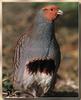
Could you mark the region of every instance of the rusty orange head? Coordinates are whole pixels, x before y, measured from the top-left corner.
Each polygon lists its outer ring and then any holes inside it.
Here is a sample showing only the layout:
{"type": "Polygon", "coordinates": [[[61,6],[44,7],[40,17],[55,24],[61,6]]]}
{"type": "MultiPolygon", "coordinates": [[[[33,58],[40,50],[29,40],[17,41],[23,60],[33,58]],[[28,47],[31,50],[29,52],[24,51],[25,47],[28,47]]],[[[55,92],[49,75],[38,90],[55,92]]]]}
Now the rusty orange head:
{"type": "Polygon", "coordinates": [[[60,10],[58,6],[54,5],[49,5],[47,6],[46,6],[42,8],[44,15],[44,16],[48,21],[52,21],[56,19],[58,17],[56,16],[63,15],[63,11],[60,10]]]}

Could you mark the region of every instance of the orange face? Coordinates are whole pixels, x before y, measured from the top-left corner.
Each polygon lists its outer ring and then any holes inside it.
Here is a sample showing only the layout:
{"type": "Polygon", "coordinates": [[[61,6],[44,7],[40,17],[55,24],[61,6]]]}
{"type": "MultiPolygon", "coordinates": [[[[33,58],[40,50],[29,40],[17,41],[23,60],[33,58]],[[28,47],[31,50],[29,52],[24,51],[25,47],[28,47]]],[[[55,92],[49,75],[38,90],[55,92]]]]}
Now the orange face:
{"type": "Polygon", "coordinates": [[[58,15],[62,15],[63,12],[60,10],[59,11],[59,7],[54,5],[50,5],[52,6],[47,6],[43,8],[42,8],[44,13],[44,17],[49,21],[52,21],[57,18],[58,15]]]}

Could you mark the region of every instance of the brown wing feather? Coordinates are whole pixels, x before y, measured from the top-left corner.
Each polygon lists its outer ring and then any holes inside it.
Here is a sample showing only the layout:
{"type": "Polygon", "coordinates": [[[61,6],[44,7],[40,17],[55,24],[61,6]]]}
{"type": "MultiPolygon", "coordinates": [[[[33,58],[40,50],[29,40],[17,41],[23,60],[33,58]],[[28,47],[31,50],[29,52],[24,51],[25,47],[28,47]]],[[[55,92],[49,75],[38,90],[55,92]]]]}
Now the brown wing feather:
{"type": "Polygon", "coordinates": [[[29,30],[27,31],[29,32],[22,33],[19,38],[18,38],[15,46],[14,47],[14,51],[13,64],[14,71],[13,75],[14,73],[13,77],[14,75],[13,80],[14,80],[15,75],[15,71],[18,67],[20,62],[20,47],[22,47],[22,42],[25,37],[30,37],[31,35],[31,33],[32,25],[29,30]]]}

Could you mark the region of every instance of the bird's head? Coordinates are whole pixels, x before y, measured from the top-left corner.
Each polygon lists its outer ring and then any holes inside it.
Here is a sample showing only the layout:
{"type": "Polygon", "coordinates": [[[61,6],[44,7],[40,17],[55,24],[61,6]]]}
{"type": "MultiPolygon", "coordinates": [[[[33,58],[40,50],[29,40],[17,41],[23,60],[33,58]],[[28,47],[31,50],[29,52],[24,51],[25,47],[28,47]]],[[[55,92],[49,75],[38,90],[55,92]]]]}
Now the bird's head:
{"type": "Polygon", "coordinates": [[[46,6],[41,9],[43,13],[43,17],[49,21],[52,21],[56,19],[59,15],[63,15],[63,11],[60,10],[58,6],[54,5],[50,5],[46,6]]]}
{"type": "Polygon", "coordinates": [[[58,6],[54,5],[50,5],[46,6],[40,9],[37,14],[35,18],[35,23],[40,23],[38,24],[48,22],[52,22],[57,19],[59,15],[63,15],[63,11],[60,10],[58,6]]]}

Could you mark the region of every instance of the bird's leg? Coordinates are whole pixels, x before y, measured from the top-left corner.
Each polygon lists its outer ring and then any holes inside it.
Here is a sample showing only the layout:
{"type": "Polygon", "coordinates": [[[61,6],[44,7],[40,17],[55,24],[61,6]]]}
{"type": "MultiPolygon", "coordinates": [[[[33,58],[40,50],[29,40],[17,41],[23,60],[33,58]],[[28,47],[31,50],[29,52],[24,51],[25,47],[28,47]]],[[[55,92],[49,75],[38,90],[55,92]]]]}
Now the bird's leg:
{"type": "Polygon", "coordinates": [[[51,82],[49,90],[46,92],[49,92],[47,93],[52,92],[55,87],[57,76],[57,71],[56,69],[54,73],[53,71],[53,76],[51,82]]]}
{"type": "Polygon", "coordinates": [[[51,85],[51,89],[52,91],[55,87],[55,86],[57,79],[57,73],[56,76],[55,74],[52,82],[51,85]]]}
{"type": "Polygon", "coordinates": [[[34,90],[33,88],[32,94],[34,97],[35,99],[37,97],[36,94],[35,88],[34,90]]]}
{"type": "Polygon", "coordinates": [[[27,97],[31,97],[36,98],[37,96],[36,95],[36,91],[34,89],[30,92],[28,91],[24,91],[23,94],[27,97]]]}

